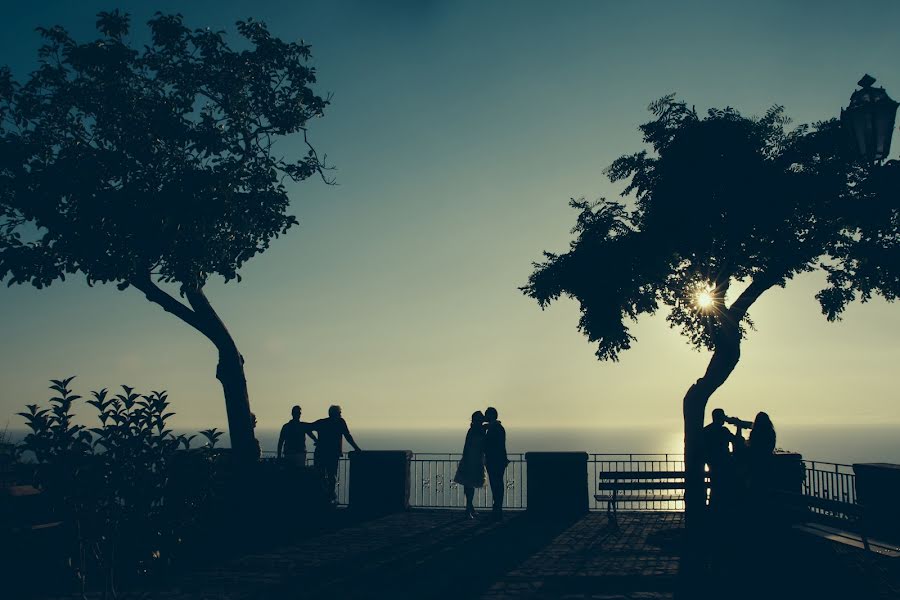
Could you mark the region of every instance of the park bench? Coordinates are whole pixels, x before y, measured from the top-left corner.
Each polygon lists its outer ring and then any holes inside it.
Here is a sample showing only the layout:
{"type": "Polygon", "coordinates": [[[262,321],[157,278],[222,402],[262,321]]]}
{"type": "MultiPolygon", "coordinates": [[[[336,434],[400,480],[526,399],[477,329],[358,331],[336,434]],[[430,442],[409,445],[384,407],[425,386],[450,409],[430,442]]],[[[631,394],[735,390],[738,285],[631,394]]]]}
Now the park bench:
{"type": "MultiPolygon", "coordinates": [[[[657,502],[680,501],[684,499],[685,484],[684,479],[686,473],[682,470],[651,470],[649,471],[612,471],[600,473],[598,477],[598,483],[599,493],[593,497],[598,501],[607,501],[607,513],[611,521],[615,521],[619,502],[657,502]]],[[[706,481],[707,489],[710,484],[706,481]]]]}
{"type": "Polygon", "coordinates": [[[802,522],[792,524],[794,530],[840,544],[865,550],[885,557],[896,558],[900,557],[900,545],[871,537],[865,518],[865,508],[859,504],[787,492],[778,492],[776,502],[800,512],[802,522]]]}
{"type": "Polygon", "coordinates": [[[53,519],[50,515],[50,510],[41,491],[30,485],[16,485],[3,488],[0,492],[0,513],[4,516],[0,524],[0,529],[7,533],[17,533],[55,528],[60,526],[61,522],[53,519]]]}

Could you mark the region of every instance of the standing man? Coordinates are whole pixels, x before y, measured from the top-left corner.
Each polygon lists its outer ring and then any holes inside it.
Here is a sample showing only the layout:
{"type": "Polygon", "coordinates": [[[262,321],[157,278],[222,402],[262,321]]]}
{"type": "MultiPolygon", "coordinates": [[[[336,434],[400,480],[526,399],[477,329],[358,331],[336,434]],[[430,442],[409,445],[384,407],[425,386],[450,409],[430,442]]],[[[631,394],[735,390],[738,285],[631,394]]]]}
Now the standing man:
{"type": "Polygon", "coordinates": [[[735,442],[736,438],[725,426],[727,417],[725,411],[719,407],[712,411],[712,423],[704,427],[702,434],[704,457],[705,461],[709,468],[710,485],[709,506],[711,510],[720,511],[729,504],[733,483],[733,469],[732,456],[729,446],[735,442]]]}
{"type": "Polygon", "coordinates": [[[498,413],[495,407],[488,407],[484,413],[487,423],[483,445],[484,449],[485,463],[489,479],[493,502],[492,516],[498,520],[502,519],[502,511],[505,488],[504,473],[509,462],[506,449],[506,432],[498,418],[498,413]]]}
{"type": "Polygon", "coordinates": [[[284,457],[287,461],[296,466],[303,467],[306,463],[306,437],[309,436],[314,442],[318,441],[312,431],[311,424],[299,421],[302,410],[300,405],[292,406],[291,413],[292,419],[282,426],[277,447],[277,459],[284,457]]]}
{"type": "Polygon", "coordinates": [[[331,498],[332,503],[336,503],[337,495],[335,490],[339,461],[343,453],[342,442],[344,437],[357,452],[361,450],[350,433],[346,422],[341,415],[341,406],[334,405],[328,408],[328,418],[318,420],[310,424],[311,429],[318,432],[319,436],[314,455],[315,466],[323,476],[326,488],[331,498]]]}

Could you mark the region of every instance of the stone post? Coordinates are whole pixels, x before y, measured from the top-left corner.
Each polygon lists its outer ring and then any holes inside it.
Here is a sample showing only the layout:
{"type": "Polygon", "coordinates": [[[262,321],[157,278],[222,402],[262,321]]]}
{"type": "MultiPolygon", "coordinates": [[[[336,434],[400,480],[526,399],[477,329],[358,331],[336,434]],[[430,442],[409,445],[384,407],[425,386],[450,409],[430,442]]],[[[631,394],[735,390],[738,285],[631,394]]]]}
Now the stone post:
{"type": "Polygon", "coordinates": [[[787,492],[798,494],[802,492],[802,488],[805,476],[805,470],[802,455],[794,452],[780,451],[774,453],[772,457],[772,467],[770,475],[771,479],[767,484],[773,489],[783,492],[787,492]]]}
{"type": "Polygon", "coordinates": [[[900,465],[887,463],[858,463],[853,465],[854,472],[856,476],[856,491],[859,504],[863,507],[865,524],[866,529],[875,537],[886,537],[890,539],[900,539],[900,471],[900,465]]]}
{"type": "Polygon", "coordinates": [[[407,510],[409,506],[410,484],[410,463],[412,452],[408,450],[396,451],[354,451],[349,453],[349,508],[355,512],[367,514],[384,514],[407,510]]]}
{"type": "Polygon", "coordinates": [[[530,452],[525,454],[527,473],[527,509],[530,514],[551,516],[555,515],[568,516],[583,514],[589,511],[587,464],[588,454],[584,452],[530,452]]]}

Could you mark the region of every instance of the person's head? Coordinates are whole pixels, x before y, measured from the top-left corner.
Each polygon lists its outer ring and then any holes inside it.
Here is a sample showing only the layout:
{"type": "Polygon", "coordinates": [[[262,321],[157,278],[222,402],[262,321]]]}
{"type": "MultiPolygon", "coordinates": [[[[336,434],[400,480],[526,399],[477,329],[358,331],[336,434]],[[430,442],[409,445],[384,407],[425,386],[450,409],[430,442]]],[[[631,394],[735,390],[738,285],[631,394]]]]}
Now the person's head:
{"type": "Polygon", "coordinates": [[[292,407],[291,412],[292,418],[295,420],[299,420],[301,416],[301,412],[302,412],[300,405],[296,405],[292,407]]]}
{"type": "Polygon", "coordinates": [[[769,416],[766,412],[759,412],[755,417],[751,433],[751,435],[753,431],[764,431],[762,430],[774,431],[774,426],[769,416]]]}
{"type": "Polygon", "coordinates": [[[713,424],[722,426],[725,422],[726,414],[724,410],[720,408],[717,408],[712,411],[712,420],[713,424]]]}
{"type": "Polygon", "coordinates": [[[328,414],[329,418],[340,418],[342,413],[342,408],[338,405],[331,405],[328,410],[328,414]]]}
{"type": "Polygon", "coordinates": [[[492,407],[488,407],[484,413],[485,419],[490,422],[496,421],[498,418],[498,412],[496,408],[492,407]]]}
{"type": "Polygon", "coordinates": [[[480,426],[484,423],[485,419],[485,415],[480,411],[476,411],[472,413],[471,420],[471,424],[474,426],[480,426]]]}
{"type": "Polygon", "coordinates": [[[251,412],[250,414],[252,426],[254,428],[256,428],[257,424],[257,418],[255,414],[256,413],[251,412]]]}

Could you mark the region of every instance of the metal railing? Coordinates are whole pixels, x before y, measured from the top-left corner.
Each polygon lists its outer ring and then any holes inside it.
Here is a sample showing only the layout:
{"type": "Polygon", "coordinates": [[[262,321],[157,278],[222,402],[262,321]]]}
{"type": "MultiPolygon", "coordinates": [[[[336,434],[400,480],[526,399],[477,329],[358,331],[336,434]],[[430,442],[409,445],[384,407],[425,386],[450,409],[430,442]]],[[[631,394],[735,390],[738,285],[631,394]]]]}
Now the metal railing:
{"type": "Polygon", "coordinates": [[[840,511],[840,504],[853,505],[857,504],[856,485],[856,479],[852,465],[820,461],[804,460],[805,476],[802,488],[803,495],[823,500],[829,501],[829,507],[809,507],[813,512],[824,516],[842,520],[849,518],[848,514],[840,511]]]}
{"type": "MultiPolygon", "coordinates": [[[[339,460],[338,466],[337,479],[335,489],[338,505],[345,507],[349,505],[349,459],[347,455],[343,455],[339,460]]],[[[274,461],[276,457],[276,452],[264,450],[260,453],[263,461],[274,461]]],[[[314,465],[314,456],[312,452],[308,452],[306,458],[306,466],[312,468],[314,465]]]]}
{"type": "MultiPolygon", "coordinates": [[[[411,462],[411,479],[410,504],[415,507],[428,508],[465,508],[465,499],[462,486],[453,481],[461,454],[453,453],[418,453],[413,455],[411,462]]],[[[522,509],[526,507],[526,474],[524,454],[508,454],[510,462],[504,474],[505,493],[504,508],[511,509],[522,509]]],[[[473,505],[477,508],[486,508],[491,505],[492,493],[487,478],[484,487],[476,489],[473,505]]]]}
{"type": "MultiPolygon", "coordinates": [[[[645,472],[649,471],[664,472],[684,472],[684,454],[663,453],[651,454],[646,453],[606,454],[593,453],[588,458],[590,510],[607,510],[607,501],[597,501],[594,496],[599,487],[600,476],[618,472],[645,472]]],[[[647,490],[638,492],[622,491],[618,494],[618,505],[621,510],[679,511],[684,509],[684,499],[672,500],[673,490],[647,490]],[[629,499],[629,496],[636,496],[640,494],[641,499],[629,499]],[[649,496],[659,496],[659,499],[649,500],[649,496]]]]}
{"type": "MultiPolygon", "coordinates": [[[[453,480],[461,453],[414,453],[411,458],[410,473],[410,503],[412,507],[449,509],[465,507],[465,499],[462,487],[453,480]]],[[[602,475],[617,472],[654,471],[684,471],[684,454],[664,453],[593,453],[588,455],[587,474],[591,510],[606,510],[606,502],[593,499],[602,475]]],[[[805,476],[801,489],[804,495],[824,500],[856,505],[855,477],[851,465],[821,461],[804,460],[805,476]]],[[[504,479],[506,488],[504,508],[514,510],[527,508],[527,473],[524,454],[509,454],[510,463],[506,470],[504,479]]],[[[684,499],[672,499],[672,490],[641,491],[641,499],[628,500],[629,491],[621,492],[618,500],[621,510],[678,511],[684,508],[684,499]],[[662,496],[659,500],[647,499],[653,495],[662,496]]],[[[349,460],[345,455],[339,462],[337,489],[338,503],[345,506],[349,503],[349,460]]],[[[486,478],[485,486],[476,490],[474,501],[476,508],[489,508],[492,496],[489,483],[486,478]]],[[[812,509],[827,516],[842,518],[842,514],[836,510],[812,509]]],[[[309,452],[306,465],[312,466],[314,456],[309,452]]],[[[264,458],[274,458],[274,452],[263,452],[264,458]]]]}

